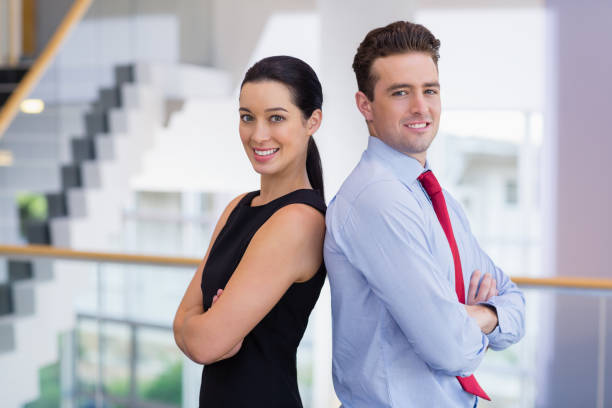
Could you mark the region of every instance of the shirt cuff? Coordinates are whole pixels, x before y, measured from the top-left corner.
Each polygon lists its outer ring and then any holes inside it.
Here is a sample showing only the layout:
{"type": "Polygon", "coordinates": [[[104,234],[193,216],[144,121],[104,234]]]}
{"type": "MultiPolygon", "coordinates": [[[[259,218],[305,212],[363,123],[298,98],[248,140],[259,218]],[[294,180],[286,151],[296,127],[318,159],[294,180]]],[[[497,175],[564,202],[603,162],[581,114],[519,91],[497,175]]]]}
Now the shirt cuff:
{"type": "Polygon", "coordinates": [[[496,312],[498,320],[498,323],[494,330],[487,335],[490,343],[495,344],[501,334],[507,332],[508,325],[507,318],[502,308],[500,308],[496,301],[495,297],[491,297],[488,301],[480,303],[480,304],[494,308],[496,312]]]}

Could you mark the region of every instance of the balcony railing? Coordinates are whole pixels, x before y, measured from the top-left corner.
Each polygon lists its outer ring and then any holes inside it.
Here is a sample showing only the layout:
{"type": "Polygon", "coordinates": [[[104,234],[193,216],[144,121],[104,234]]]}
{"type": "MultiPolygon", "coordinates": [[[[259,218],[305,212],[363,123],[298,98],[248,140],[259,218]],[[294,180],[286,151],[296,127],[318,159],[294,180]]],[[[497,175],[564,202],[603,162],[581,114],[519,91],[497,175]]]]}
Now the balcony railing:
{"type": "MultiPolygon", "coordinates": [[[[47,259],[54,264],[57,272],[66,264],[80,265],[71,269],[72,276],[87,275],[86,283],[74,298],[76,318],[75,329],[62,335],[60,361],[57,367],[59,380],[55,380],[63,398],[79,405],[98,406],[118,405],[153,407],[196,406],[201,368],[183,357],[174,344],[171,329],[172,316],[200,259],[191,258],[81,251],[43,246],[0,246],[0,255],[14,259],[47,259]]],[[[489,352],[477,372],[479,380],[493,399],[493,403],[481,402],[480,407],[523,407],[548,406],[538,402],[544,360],[548,351],[541,344],[550,334],[551,305],[570,296],[595,306],[593,350],[585,350],[578,346],[571,351],[579,360],[584,353],[595,353],[596,361],[591,374],[596,381],[594,398],[597,407],[604,407],[612,396],[605,396],[606,353],[612,343],[606,338],[608,298],[612,295],[612,279],[565,277],[511,277],[524,291],[527,299],[526,336],[521,342],[501,352],[489,352]]],[[[332,390],[331,384],[322,384],[315,379],[313,367],[318,364],[331,365],[326,354],[319,351],[317,344],[331,342],[330,328],[321,329],[312,319],[298,353],[298,367],[301,393],[305,407],[313,407],[313,395],[322,388],[332,390]]],[[[317,307],[329,308],[320,301],[317,307]]],[[[333,393],[328,400],[334,401],[333,393]]]]}

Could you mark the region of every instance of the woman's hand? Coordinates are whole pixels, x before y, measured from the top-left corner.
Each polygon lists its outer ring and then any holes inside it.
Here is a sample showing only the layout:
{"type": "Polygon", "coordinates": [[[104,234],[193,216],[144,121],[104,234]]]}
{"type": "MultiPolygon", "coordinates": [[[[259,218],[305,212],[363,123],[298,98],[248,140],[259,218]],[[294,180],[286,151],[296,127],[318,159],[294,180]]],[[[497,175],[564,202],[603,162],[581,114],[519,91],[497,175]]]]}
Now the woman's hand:
{"type": "MultiPolygon", "coordinates": [[[[238,352],[241,348],[243,340],[239,340],[241,341],[233,347],[230,351],[221,357],[218,361],[230,358],[237,354],[238,352]]],[[[218,289],[216,294],[213,298],[211,308],[217,301],[221,296],[223,292],[223,289],[218,289]]]]}

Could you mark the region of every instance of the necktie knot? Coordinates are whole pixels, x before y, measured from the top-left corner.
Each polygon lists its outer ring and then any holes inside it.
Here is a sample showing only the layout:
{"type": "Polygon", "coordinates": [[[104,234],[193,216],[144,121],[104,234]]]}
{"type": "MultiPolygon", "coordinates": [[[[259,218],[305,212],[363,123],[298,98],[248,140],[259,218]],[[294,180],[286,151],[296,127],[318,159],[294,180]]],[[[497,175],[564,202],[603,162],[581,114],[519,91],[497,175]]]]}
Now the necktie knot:
{"type": "Polygon", "coordinates": [[[439,183],[435,176],[431,170],[427,170],[421,174],[418,178],[418,180],[421,184],[427,193],[430,197],[433,195],[438,193],[442,191],[439,183]]]}

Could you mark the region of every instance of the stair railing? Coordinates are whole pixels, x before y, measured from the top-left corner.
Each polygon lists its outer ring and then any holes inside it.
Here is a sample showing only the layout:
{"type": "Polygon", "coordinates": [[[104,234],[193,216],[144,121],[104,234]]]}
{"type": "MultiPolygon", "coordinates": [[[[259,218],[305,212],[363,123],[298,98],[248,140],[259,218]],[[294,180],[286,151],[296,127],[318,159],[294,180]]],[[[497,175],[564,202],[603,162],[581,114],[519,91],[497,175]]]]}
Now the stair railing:
{"type": "Polygon", "coordinates": [[[73,4],[40,55],[39,56],[15,89],[0,111],[0,140],[18,112],[21,103],[31,92],[42,77],[73,29],[79,23],[91,4],[93,0],[75,0],[73,4]]]}

